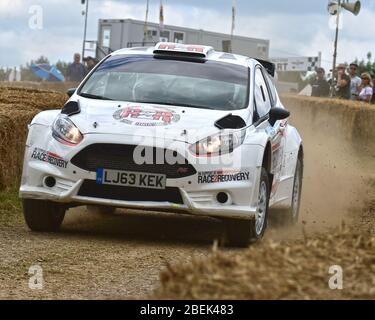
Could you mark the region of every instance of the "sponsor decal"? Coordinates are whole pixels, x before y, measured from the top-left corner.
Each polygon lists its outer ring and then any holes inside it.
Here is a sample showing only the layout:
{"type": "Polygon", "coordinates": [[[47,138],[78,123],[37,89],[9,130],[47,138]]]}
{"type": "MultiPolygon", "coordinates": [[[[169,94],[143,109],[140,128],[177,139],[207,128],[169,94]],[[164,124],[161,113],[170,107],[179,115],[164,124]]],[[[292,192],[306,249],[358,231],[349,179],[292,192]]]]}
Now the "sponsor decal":
{"type": "Polygon", "coordinates": [[[65,160],[60,156],[51,152],[44,150],[40,148],[35,148],[31,156],[32,159],[38,160],[44,162],[46,162],[52,165],[62,168],[67,168],[68,161],[65,160]]]}
{"type": "Polygon", "coordinates": [[[123,123],[130,125],[148,127],[160,126],[164,126],[169,125],[180,120],[180,116],[174,111],[170,109],[165,108],[149,107],[133,106],[129,106],[118,110],[113,114],[114,119],[118,120],[123,123]]]}
{"type": "Polygon", "coordinates": [[[243,172],[236,170],[218,170],[220,171],[198,172],[198,184],[211,183],[229,182],[242,181],[246,181],[250,179],[250,173],[248,172],[243,172]]]}
{"type": "Polygon", "coordinates": [[[158,49],[161,50],[174,50],[190,52],[204,53],[204,48],[203,46],[195,45],[185,45],[177,43],[163,43],[159,45],[158,49]]]}

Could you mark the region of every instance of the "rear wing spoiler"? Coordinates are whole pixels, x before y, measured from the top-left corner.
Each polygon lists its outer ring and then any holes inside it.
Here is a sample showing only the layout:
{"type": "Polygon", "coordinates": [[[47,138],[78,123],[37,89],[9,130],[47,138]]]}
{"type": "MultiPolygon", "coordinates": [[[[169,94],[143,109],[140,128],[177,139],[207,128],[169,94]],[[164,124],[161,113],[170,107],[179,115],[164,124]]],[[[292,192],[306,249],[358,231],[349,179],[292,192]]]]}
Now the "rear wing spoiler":
{"type": "Polygon", "coordinates": [[[272,77],[275,77],[276,65],[273,63],[269,61],[258,59],[257,60],[266,70],[272,77]]]}

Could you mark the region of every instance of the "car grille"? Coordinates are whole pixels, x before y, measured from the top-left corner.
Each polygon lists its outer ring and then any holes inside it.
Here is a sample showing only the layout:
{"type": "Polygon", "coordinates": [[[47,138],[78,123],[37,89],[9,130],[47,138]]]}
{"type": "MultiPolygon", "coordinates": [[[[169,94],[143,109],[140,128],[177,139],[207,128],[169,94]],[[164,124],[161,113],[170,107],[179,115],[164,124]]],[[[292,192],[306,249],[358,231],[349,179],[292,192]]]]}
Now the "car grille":
{"type": "Polygon", "coordinates": [[[95,180],[85,180],[82,185],[78,193],[79,196],[91,197],[96,198],[115,200],[124,201],[145,201],[164,202],[168,202],[178,204],[183,204],[183,202],[179,189],[175,187],[168,187],[164,190],[158,189],[144,189],[136,187],[117,186],[111,185],[101,185],[97,184],[95,180]]]}
{"type": "MultiPolygon", "coordinates": [[[[99,168],[126,171],[140,172],[161,174],[165,174],[167,178],[171,179],[187,177],[196,174],[196,170],[188,162],[175,152],[175,156],[178,156],[183,161],[171,165],[167,163],[161,164],[136,164],[133,158],[133,152],[136,146],[132,145],[108,144],[93,144],[85,148],[72,158],[71,163],[76,166],[84,170],[91,171],[95,171],[99,168]]],[[[163,149],[154,147],[147,147],[153,150],[152,151],[154,156],[153,159],[157,159],[155,155],[165,154],[167,149],[163,149]]]]}

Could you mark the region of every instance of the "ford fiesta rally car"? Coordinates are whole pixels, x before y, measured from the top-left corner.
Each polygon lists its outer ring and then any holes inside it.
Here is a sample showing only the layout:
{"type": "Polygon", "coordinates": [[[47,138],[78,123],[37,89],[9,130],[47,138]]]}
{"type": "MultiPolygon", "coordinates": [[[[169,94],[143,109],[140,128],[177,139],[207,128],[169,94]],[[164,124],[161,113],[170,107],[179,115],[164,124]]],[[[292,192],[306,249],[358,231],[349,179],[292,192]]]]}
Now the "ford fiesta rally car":
{"type": "Polygon", "coordinates": [[[77,89],[69,91],[70,99],[62,109],[41,112],[31,121],[26,147],[20,196],[23,200],[23,210],[27,225],[34,231],[56,231],[63,221],[66,210],[75,206],[84,205],[108,208],[130,208],[161,211],[169,210],[193,215],[220,218],[226,225],[227,242],[237,245],[245,245],[262,237],[266,229],[269,209],[277,209],[284,222],[294,223],[298,220],[303,170],[303,151],[302,142],[297,130],[288,123],[289,112],[282,105],[272,80],[274,64],[238,55],[214,51],[211,47],[160,42],[156,47],[123,49],[109,55],[87,76],[77,89]]]}

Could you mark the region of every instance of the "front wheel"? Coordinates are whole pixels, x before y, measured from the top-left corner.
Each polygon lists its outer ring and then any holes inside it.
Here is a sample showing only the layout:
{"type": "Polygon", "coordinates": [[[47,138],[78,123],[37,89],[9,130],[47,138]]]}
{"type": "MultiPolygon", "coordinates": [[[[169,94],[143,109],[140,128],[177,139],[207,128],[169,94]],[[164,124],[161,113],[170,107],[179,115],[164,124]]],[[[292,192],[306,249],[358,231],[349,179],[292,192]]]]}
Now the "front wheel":
{"type": "Polygon", "coordinates": [[[230,219],[225,220],[226,228],[226,244],[231,246],[246,247],[251,243],[261,239],[263,236],[267,227],[268,211],[270,192],[269,178],[266,169],[262,168],[260,180],[259,189],[257,208],[254,218],[250,220],[230,219]]]}
{"type": "Polygon", "coordinates": [[[50,201],[29,199],[23,199],[23,212],[26,224],[32,231],[43,232],[48,232],[57,231],[60,227],[62,223],[65,216],[65,209],[60,205],[56,203],[50,201]]]}

